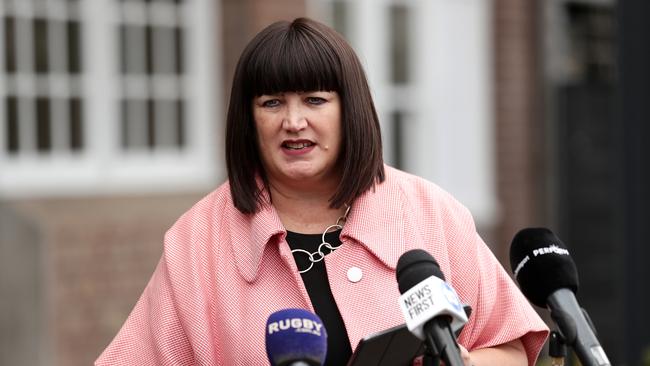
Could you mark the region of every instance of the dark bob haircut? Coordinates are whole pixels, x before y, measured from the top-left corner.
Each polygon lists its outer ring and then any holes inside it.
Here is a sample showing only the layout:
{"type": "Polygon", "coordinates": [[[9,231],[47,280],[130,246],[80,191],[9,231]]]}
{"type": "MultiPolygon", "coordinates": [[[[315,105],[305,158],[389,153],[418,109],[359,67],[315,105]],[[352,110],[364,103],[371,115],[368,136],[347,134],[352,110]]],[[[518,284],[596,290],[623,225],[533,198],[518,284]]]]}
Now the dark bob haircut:
{"type": "Polygon", "coordinates": [[[337,208],[349,203],[385,178],[379,122],[363,69],[354,51],[340,35],[327,26],[306,18],[297,18],[293,22],[283,21],[272,24],[256,35],[243,51],[236,68],[231,93],[226,126],[226,160],[231,192],[235,207],[240,211],[247,214],[257,212],[262,202],[262,189],[268,189],[268,180],[261,161],[252,109],[253,99],[258,96],[283,92],[320,91],[337,91],[341,101],[342,142],[337,165],[341,171],[342,177],[336,191],[330,199],[330,207],[337,208]],[[256,181],[256,174],[264,181],[264,188],[259,187],[256,181]]]}

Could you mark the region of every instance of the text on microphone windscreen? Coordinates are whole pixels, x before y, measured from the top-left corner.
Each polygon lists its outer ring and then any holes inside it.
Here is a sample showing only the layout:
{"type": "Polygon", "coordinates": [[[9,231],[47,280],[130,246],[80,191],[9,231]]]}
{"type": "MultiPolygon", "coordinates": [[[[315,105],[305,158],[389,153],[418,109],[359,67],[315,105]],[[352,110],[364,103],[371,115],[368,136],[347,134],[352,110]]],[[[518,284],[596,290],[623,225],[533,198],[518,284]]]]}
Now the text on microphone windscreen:
{"type": "Polygon", "coordinates": [[[279,310],[269,316],[266,326],[266,349],[269,360],[273,366],[282,366],[301,361],[311,365],[320,365],[324,364],[327,352],[327,333],[321,319],[315,314],[309,311],[295,308],[279,310]]]}
{"type": "Polygon", "coordinates": [[[578,288],[578,278],[577,269],[565,245],[551,230],[544,228],[528,228],[520,231],[514,236],[510,249],[510,262],[511,268],[523,294],[534,304],[540,307],[546,307],[546,302],[549,296],[557,290],[564,288],[569,289],[575,293],[578,288]]]}

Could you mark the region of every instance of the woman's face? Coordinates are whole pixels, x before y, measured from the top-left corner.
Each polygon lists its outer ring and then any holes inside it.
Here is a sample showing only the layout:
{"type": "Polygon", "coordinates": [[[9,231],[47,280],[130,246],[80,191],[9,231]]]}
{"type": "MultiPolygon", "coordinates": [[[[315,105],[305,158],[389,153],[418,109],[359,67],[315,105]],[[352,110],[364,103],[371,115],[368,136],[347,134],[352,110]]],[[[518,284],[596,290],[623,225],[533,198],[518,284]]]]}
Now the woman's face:
{"type": "Polygon", "coordinates": [[[302,184],[338,184],[340,175],[336,165],[341,143],[341,109],[339,97],[336,92],[312,91],[314,92],[287,92],[257,97],[253,99],[253,114],[258,135],[258,142],[263,164],[271,184],[279,182],[291,185],[302,184]]]}

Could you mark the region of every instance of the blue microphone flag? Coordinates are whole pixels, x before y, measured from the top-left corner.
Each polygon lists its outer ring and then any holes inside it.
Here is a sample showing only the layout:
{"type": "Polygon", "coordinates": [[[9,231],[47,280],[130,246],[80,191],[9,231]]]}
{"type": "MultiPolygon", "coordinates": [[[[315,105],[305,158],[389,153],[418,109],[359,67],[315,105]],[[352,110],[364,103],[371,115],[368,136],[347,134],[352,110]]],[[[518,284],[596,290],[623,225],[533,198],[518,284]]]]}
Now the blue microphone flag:
{"type": "Polygon", "coordinates": [[[270,314],[266,326],[266,349],[269,360],[273,366],[281,366],[300,361],[306,362],[311,365],[322,365],[325,361],[327,350],[327,334],[322,321],[315,313],[302,309],[284,309],[270,314]]]}

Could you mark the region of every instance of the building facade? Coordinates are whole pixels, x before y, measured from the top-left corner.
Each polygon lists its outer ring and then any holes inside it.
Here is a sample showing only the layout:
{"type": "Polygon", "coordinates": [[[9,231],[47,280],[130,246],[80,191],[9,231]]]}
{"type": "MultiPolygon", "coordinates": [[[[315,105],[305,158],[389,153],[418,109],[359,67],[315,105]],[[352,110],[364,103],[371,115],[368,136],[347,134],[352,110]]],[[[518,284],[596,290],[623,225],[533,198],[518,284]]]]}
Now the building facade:
{"type": "MultiPolygon", "coordinates": [[[[570,80],[582,85],[581,68],[596,62],[596,74],[606,78],[611,64],[603,58],[607,51],[583,54],[575,50],[613,40],[602,25],[588,25],[612,17],[612,1],[418,0],[120,0],[67,1],[3,0],[0,4],[0,46],[5,51],[0,66],[0,364],[59,365],[87,365],[95,359],[123,323],[148,280],[160,256],[164,231],[191,205],[224,180],[223,133],[230,83],[239,54],[253,35],[275,20],[309,16],[329,24],[343,34],[357,51],[366,70],[381,121],[387,163],[436,182],[463,202],[473,213],[481,234],[507,269],[509,242],[519,229],[532,226],[556,227],[573,242],[581,213],[563,216],[571,207],[581,208],[585,201],[567,201],[571,188],[580,187],[586,174],[598,174],[598,168],[584,172],[575,169],[591,165],[565,158],[583,156],[561,150],[570,145],[558,131],[594,131],[591,125],[580,125],[589,115],[568,120],[557,117],[566,93],[579,99],[580,88],[564,88],[570,80]]],[[[624,353],[615,321],[605,325],[605,342],[616,360],[624,353]]],[[[602,257],[591,257],[579,242],[580,269],[617,253],[616,247],[602,242],[602,257]]],[[[616,222],[605,216],[600,224],[605,233],[617,233],[616,222]]],[[[618,296],[607,306],[616,310],[623,306],[618,296]]],[[[594,319],[599,328],[605,313],[599,309],[594,319]]],[[[604,189],[616,193],[616,186],[605,182],[604,189]]],[[[596,302],[594,289],[584,291],[596,302]]],[[[607,212],[607,201],[597,207],[607,212]]]]}

